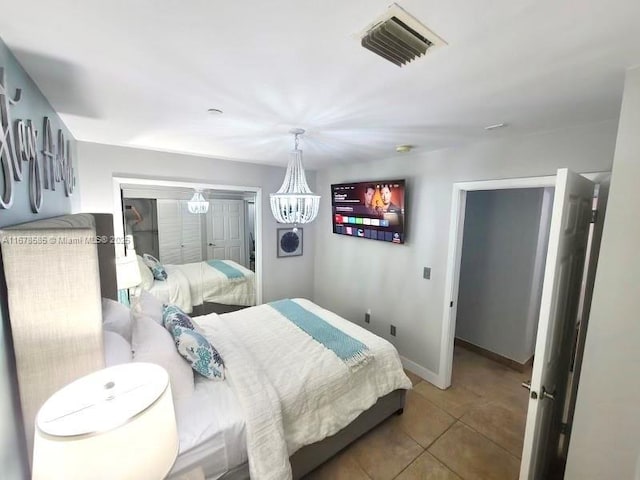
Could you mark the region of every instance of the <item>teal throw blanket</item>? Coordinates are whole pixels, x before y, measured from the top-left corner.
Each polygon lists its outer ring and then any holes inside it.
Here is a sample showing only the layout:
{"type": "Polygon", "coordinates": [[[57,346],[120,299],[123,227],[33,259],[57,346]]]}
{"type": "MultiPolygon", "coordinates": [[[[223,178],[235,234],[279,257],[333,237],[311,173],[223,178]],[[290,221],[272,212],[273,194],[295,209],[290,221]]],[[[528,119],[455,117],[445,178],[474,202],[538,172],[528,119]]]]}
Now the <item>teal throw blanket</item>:
{"type": "Polygon", "coordinates": [[[211,267],[216,269],[221,272],[229,279],[243,279],[244,275],[241,271],[230,265],[220,260],[208,260],[207,262],[211,267]]]}
{"type": "Polygon", "coordinates": [[[276,301],[267,304],[269,305],[322,345],[333,352],[350,367],[353,367],[365,364],[369,360],[370,356],[367,346],[338,329],[313,313],[307,310],[294,301],[287,299],[276,301]]]}

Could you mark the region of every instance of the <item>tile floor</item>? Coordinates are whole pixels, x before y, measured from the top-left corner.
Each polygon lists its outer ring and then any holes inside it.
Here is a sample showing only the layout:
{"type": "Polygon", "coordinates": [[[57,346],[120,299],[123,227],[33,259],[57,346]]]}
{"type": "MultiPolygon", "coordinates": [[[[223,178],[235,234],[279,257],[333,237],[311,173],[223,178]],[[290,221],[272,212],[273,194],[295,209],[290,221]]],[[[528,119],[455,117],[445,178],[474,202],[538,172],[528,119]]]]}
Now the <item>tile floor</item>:
{"type": "Polygon", "coordinates": [[[403,415],[393,416],[306,477],[310,480],[418,480],[479,480],[483,479],[508,480],[518,478],[528,399],[527,391],[520,386],[521,382],[530,378],[531,371],[520,373],[462,348],[455,346],[452,386],[445,392],[407,371],[415,387],[409,391],[403,415]]]}

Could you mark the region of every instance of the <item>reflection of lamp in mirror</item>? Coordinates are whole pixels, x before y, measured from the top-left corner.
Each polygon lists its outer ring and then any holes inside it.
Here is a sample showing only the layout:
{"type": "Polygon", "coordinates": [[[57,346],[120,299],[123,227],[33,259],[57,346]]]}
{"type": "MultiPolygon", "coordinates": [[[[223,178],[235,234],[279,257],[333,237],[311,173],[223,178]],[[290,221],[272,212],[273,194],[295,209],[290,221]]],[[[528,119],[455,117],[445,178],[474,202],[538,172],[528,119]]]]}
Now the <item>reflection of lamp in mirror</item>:
{"type": "Polygon", "coordinates": [[[135,287],[141,283],[141,277],[135,252],[130,250],[126,256],[116,258],[116,265],[117,287],[120,290],[124,290],[135,287]]]}
{"type": "Polygon", "coordinates": [[[128,289],[133,288],[141,284],[141,275],[135,250],[128,250],[128,252],[125,256],[116,258],[116,277],[118,293],[118,301],[125,305],[129,305],[129,300],[128,289]]]}
{"type": "Polygon", "coordinates": [[[209,203],[204,197],[201,191],[196,190],[193,195],[191,199],[187,203],[187,207],[189,212],[193,214],[204,214],[208,212],[209,207],[209,203]]]}
{"type": "Polygon", "coordinates": [[[33,480],[60,479],[158,480],[166,477],[172,467],[178,452],[178,437],[171,391],[167,371],[157,365],[141,362],[118,365],[92,373],[73,382],[52,395],[41,408],[37,415],[33,459],[33,480]]]}

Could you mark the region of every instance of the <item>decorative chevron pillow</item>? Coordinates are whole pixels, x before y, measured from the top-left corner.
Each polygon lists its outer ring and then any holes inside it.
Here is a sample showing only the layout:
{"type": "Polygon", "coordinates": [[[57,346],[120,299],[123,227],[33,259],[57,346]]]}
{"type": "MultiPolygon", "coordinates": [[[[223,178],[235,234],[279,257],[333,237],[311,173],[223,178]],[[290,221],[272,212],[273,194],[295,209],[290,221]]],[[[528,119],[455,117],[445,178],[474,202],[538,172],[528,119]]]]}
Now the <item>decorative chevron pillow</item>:
{"type": "Polygon", "coordinates": [[[151,255],[144,253],[143,257],[145,264],[150,268],[154,278],[157,280],[163,281],[167,279],[168,275],[164,267],[156,258],[151,255]]]}
{"type": "Polygon", "coordinates": [[[162,322],[165,328],[171,332],[172,326],[181,326],[181,327],[193,330],[199,330],[196,326],[189,315],[188,315],[176,305],[167,305],[163,307],[162,322]]]}
{"type": "Polygon", "coordinates": [[[165,327],[172,335],[178,351],[190,364],[195,371],[208,378],[218,380],[224,380],[224,362],[215,348],[199,331],[199,327],[195,324],[189,316],[176,305],[169,305],[164,307],[163,312],[163,323],[165,327]]]}
{"type": "Polygon", "coordinates": [[[217,351],[204,336],[195,331],[179,325],[174,325],[170,331],[173,336],[178,352],[190,363],[193,370],[210,379],[217,380],[224,380],[225,375],[224,368],[224,363],[221,357],[217,351]]]}

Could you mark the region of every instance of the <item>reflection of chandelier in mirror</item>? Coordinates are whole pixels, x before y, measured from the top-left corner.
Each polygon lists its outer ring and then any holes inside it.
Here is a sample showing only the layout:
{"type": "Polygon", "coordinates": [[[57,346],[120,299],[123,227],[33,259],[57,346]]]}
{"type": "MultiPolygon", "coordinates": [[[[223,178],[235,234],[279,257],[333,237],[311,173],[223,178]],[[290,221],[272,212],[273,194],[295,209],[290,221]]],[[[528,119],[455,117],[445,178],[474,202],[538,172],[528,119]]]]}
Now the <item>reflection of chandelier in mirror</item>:
{"type": "Polygon", "coordinates": [[[208,212],[209,206],[209,202],[205,199],[200,191],[196,190],[193,195],[191,199],[187,203],[188,211],[193,214],[204,214],[208,212]]]}
{"type": "Polygon", "coordinates": [[[271,209],[275,218],[279,223],[292,224],[301,224],[313,222],[318,213],[320,196],[313,194],[308,186],[302,162],[302,152],[298,147],[299,136],[306,131],[298,127],[289,131],[295,136],[295,147],[288,165],[284,181],[278,192],[270,195],[271,209]]]}

